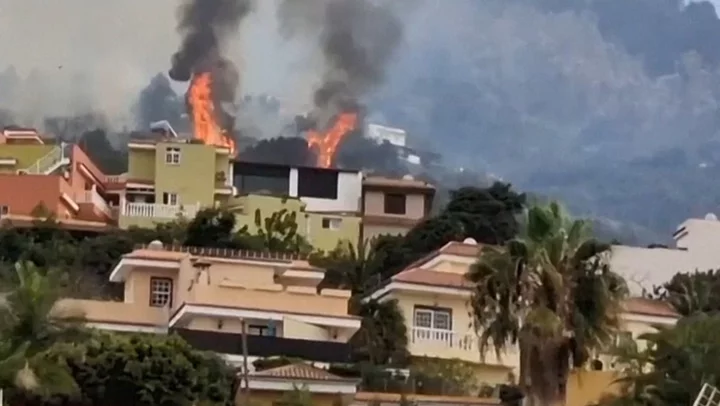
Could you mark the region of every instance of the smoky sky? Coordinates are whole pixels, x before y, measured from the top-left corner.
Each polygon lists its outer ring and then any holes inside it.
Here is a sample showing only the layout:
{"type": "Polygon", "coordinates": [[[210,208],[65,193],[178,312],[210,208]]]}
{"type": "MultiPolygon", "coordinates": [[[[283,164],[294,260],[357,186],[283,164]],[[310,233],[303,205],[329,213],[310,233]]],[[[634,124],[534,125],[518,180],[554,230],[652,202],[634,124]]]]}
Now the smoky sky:
{"type": "Polygon", "coordinates": [[[208,59],[220,59],[223,46],[227,38],[238,31],[241,21],[251,10],[251,0],[185,0],[178,10],[178,31],[183,37],[179,50],[172,57],[172,66],[169,72],[171,78],[178,81],[185,81],[189,80],[194,70],[199,68],[201,64],[207,63],[208,59]]]}
{"type": "Polygon", "coordinates": [[[403,27],[400,21],[388,6],[364,0],[316,0],[299,2],[295,0],[284,0],[280,5],[277,13],[280,33],[287,38],[308,38],[316,41],[324,63],[324,71],[319,85],[313,97],[314,106],[321,110],[343,109],[349,103],[357,102],[360,97],[383,83],[389,65],[400,44],[403,34],[403,27]]]}

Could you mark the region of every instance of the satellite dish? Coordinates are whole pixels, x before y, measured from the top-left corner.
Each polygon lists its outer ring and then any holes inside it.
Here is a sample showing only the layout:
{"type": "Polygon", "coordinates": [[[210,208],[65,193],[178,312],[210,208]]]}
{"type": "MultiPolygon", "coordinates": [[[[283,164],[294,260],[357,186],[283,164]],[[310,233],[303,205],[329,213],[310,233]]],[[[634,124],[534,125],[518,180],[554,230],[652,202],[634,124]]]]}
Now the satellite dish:
{"type": "Polygon", "coordinates": [[[710,213],[706,214],[704,219],[710,221],[718,221],[718,220],[717,216],[713,213],[710,213]]]}
{"type": "Polygon", "coordinates": [[[477,245],[477,241],[475,239],[471,238],[466,238],[463,242],[463,244],[470,245],[477,245]]]}

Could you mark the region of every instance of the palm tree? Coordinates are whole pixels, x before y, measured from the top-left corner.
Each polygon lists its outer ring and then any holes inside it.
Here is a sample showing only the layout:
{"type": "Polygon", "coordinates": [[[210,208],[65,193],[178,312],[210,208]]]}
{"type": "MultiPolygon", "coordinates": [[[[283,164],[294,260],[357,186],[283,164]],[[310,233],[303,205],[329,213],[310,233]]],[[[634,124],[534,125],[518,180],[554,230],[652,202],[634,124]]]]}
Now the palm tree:
{"type": "Polygon", "coordinates": [[[62,283],[56,271],[48,271],[45,275],[31,262],[15,264],[17,284],[10,292],[6,294],[4,306],[0,306],[0,336],[10,343],[12,348],[19,348],[25,344],[29,345],[27,350],[30,355],[43,351],[58,340],[69,340],[76,339],[83,333],[82,326],[84,319],[83,313],[75,309],[64,308],[58,309],[56,305],[62,296],[62,283]]]}
{"type": "Polygon", "coordinates": [[[77,392],[77,387],[68,370],[44,356],[46,351],[57,341],[81,339],[84,335],[79,323],[82,319],[81,314],[70,309],[57,310],[55,306],[60,296],[60,284],[53,272],[43,275],[33,263],[17,263],[15,267],[16,273],[16,285],[8,292],[3,292],[0,308],[0,385],[4,388],[13,387],[36,393],[62,393],[71,394],[77,392]]]}
{"type": "Polygon", "coordinates": [[[377,252],[374,248],[375,241],[364,241],[364,242],[356,247],[353,243],[345,242],[340,243],[337,248],[326,255],[312,255],[310,259],[312,264],[326,270],[323,280],[317,285],[318,291],[325,288],[348,289],[352,291],[353,296],[361,296],[381,281],[381,276],[377,265],[377,252]]]}
{"type": "Polygon", "coordinates": [[[519,345],[520,355],[520,387],[525,393],[527,402],[533,406],[565,403],[567,379],[571,368],[582,366],[587,360],[591,349],[608,346],[619,329],[622,300],[627,295],[627,287],[623,279],[609,270],[610,245],[600,243],[592,238],[589,222],[571,219],[557,202],[542,206],[533,206],[524,212],[519,235],[502,246],[487,246],[481,250],[478,260],[466,276],[474,288],[471,305],[482,354],[492,346],[499,357],[509,346],[519,345]]]}
{"type": "Polygon", "coordinates": [[[376,300],[363,301],[364,295],[381,282],[378,252],[375,248],[375,240],[364,242],[356,247],[350,243],[342,243],[327,255],[313,255],[310,259],[310,263],[326,270],[323,280],[317,286],[318,293],[325,288],[348,289],[353,293],[349,303],[349,312],[362,318],[361,329],[352,337],[351,342],[356,349],[357,354],[377,365],[387,363],[403,363],[407,357],[407,332],[404,319],[395,300],[381,302],[376,300]]]}

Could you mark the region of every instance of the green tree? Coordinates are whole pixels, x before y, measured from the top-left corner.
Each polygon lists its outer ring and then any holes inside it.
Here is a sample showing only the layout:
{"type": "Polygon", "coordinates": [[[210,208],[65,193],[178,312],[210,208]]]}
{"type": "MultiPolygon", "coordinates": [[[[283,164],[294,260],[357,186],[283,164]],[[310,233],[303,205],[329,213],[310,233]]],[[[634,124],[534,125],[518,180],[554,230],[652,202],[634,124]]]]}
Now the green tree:
{"type": "Polygon", "coordinates": [[[263,218],[260,210],[256,209],[254,216],[254,221],[257,228],[257,232],[255,236],[263,250],[274,252],[282,252],[299,254],[308,252],[312,249],[303,236],[298,233],[297,216],[297,212],[291,212],[285,209],[273,213],[268,217],[263,218]]]}
{"type": "Polygon", "coordinates": [[[77,339],[82,336],[81,324],[85,318],[82,312],[75,309],[66,308],[60,309],[55,307],[62,294],[61,283],[54,271],[43,275],[33,263],[26,262],[16,264],[17,285],[5,295],[5,305],[0,308],[0,336],[15,350],[27,345],[26,351],[28,355],[32,356],[46,349],[56,341],[77,339]]]}
{"type": "MultiPolygon", "coordinates": [[[[69,343],[57,343],[44,354],[45,359],[64,366],[70,372],[80,389],[83,404],[118,406],[130,405],[169,406],[201,404],[212,405],[232,405],[234,397],[233,388],[234,373],[221,358],[216,355],[196,350],[179,337],[136,334],[126,335],[96,332],[91,339],[69,343]]],[[[52,397],[38,400],[44,402],[59,399],[52,397]]]]}
{"type": "Polygon", "coordinates": [[[366,241],[356,247],[353,243],[342,242],[332,251],[327,254],[321,253],[314,253],[309,260],[311,264],[325,270],[324,278],[317,286],[318,292],[325,288],[346,289],[351,291],[354,296],[362,296],[382,280],[377,265],[376,250],[372,248],[374,242],[366,241]]]}
{"type": "Polygon", "coordinates": [[[81,313],[68,309],[57,309],[56,304],[60,295],[59,282],[51,275],[44,275],[31,263],[16,263],[17,285],[8,292],[3,293],[3,302],[0,307],[0,384],[4,388],[11,388],[27,394],[40,395],[51,393],[73,394],[77,392],[77,386],[69,373],[63,368],[43,357],[44,352],[55,343],[82,339],[85,335],[79,323],[83,320],[81,313]]]}
{"type": "Polygon", "coordinates": [[[208,208],[199,211],[193,219],[189,222],[184,243],[189,246],[202,247],[210,246],[216,248],[237,248],[234,231],[236,224],[236,219],[233,213],[217,208],[208,208]]]}
{"type": "Polygon", "coordinates": [[[628,291],[623,279],[609,270],[610,247],[592,239],[588,221],[570,219],[558,203],[552,203],[546,206],[534,206],[525,212],[519,235],[502,246],[487,246],[482,249],[477,262],[466,275],[474,288],[471,305],[483,355],[491,345],[499,355],[509,346],[519,345],[520,355],[520,386],[534,405],[561,404],[565,402],[567,378],[572,367],[586,363],[590,349],[608,346],[619,328],[622,301],[628,291]]]}
{"type": "Polygon", "coordinates": [[[625,368],[625,375],[619,382],[622,386],[620,394],[606,397],[599,402],[602,405],[612,406],[631,405],[647,405],[645,406],[692,404],[704,383],[720,387],[720,364],[716,361],[720,355],[720,342],[717,338],[720,333],[720,314],[710,314],[698,313],[682,319],[673,327],[658,327],[659,331],[641,336],[648,346],[641,350],[633,348],[620,354],[619,361],[625,368]]]}
{"type": "Polygon", "coordinates": [[[487,188],[465,187],[451,192],[451,198],[446,207],[435,216],[420,222],[403,237],[387,237],[376,242],[376,248],[379,252],[378,257],[384,259],[380,266],[383,271],[383,277],[386,278],[398,272],[414,261],[452,241],[461,241],[467,238],[474,238],[478,243],[491,244],[502,244],[514,236],[518,230],[517,217],[525,203],[525,195],[514,192],[509,184],[496,183],[487,188]]]}
{"type": "Polygon", "coordinates": [[[659,299],[668,301],[680,315],[687,316],[697,312],[717,312],[720,308],[720,272],[714,270],[710,270],[705,272],[679,273],[675,274],[670,281],[659,287],[654,290],[654,296],[659,299]]]}
{"type": "Polygon", "coordinates": [[[409,357],[407,350],[407,331],[405,320],[396,300],[389,300],[383,301],[372,300],[359,304],[354,314],[362,318],[361,326],[359,330],[350,341],[355,350],[356,358],[366,360],[375,365],[406,365],[409,357]]]}

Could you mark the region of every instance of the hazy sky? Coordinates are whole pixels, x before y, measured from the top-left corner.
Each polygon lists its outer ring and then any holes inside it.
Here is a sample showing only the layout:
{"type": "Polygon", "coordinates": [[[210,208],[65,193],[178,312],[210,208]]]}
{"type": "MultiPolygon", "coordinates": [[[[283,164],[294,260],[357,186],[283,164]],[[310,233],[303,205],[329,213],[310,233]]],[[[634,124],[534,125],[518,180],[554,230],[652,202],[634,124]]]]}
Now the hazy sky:
{"type": "MultiPolygon", "coordinates": [[[[127,115],[130,107],[140,91],[154,74],[168,70],[170,57],[179,43],[179,37],[175,30],[177,0],[125,0],[112,2],[92,0],[0,0],[0,71],[12,64],[21,76],[26,76],[34,70],[42,70],[45,82],[34,81],[32,90],[28,91],[22,108],[28,110],[44,110],[48,113],[67,111],[79,106],[68,105],[68,100],[82,100],[91,97],[91,104],[113,115],[127,115]]],[[[313,63],[297,44],[287,44],[278,39],[272,0],[262,0],[260,8],[245,21],[241,33],[231,41],[229,52],[233,60],[241,66],[243,92],[268,91],[291,99],[296,95],[304,95],[288,102],[304,103],[312,82],[313,63]]]]}

